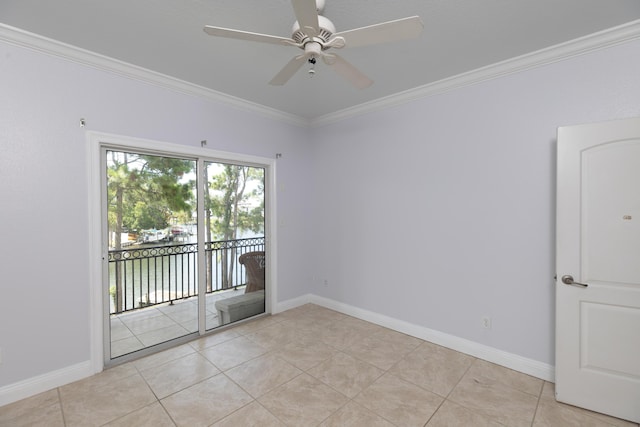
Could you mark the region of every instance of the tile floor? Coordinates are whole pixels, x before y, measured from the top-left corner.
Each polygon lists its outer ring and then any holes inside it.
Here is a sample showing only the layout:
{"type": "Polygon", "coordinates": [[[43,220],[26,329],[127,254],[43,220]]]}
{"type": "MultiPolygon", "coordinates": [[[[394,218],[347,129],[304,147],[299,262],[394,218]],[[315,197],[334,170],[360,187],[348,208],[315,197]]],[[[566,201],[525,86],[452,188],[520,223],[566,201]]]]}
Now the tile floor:
{"type": "MultiPolygon", "coordinates": [[[[196,332],[198,328],[197,305],[197,297],[176,301],[172,304],[167,303],[115,315],[110,317],[111,329],[111,353],[113,358],[196,332]]],[[[244,286],[235,290],[221,291],[206,295],[206,329],[217,328],[220,324],[214,302],[244,293],[244,286]]]]}
{"type": "Polygon", "coordinates": [[[112,368],[94,376],[0,408],[0,426],[215,426],[430,426],[638,426],[621,420],[558,403],[553,398],[553,384],[369,323],[314,305],[307,305],[246,323],[169,350],[112,368]]]}

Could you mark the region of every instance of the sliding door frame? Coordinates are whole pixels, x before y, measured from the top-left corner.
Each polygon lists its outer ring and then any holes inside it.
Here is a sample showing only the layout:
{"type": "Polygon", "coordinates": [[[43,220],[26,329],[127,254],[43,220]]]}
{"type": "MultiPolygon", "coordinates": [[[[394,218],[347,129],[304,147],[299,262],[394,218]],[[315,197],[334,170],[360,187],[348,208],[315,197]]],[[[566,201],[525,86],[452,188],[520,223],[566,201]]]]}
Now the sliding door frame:
{"type": "MultiPolygon", "coordinates": [[[[90,303],[89,317],[90,333],[90,357],[91,369],[93,373],[101,372],[106,365],[111,365],[106,357],[105,343],[109,333],[108,324],[105,320],[105,306],[108,302],[104,287],[106,282],[108,254],[107,250],[105,225],[106,203],[103,192],[106,187],[106,180],[104,172],[103,151],[107,148],[113,150],[143,152],[149,154],[197,160],[198,212],[198,244],[199,252],[204,246],[204,226],[202,188],[203,168],[204,162],[230,163],[264,168],[265,204],[265,245],[267,268],[266,284],[265,313],[272,313],[276,306],[277,298],[277,238],[276,233],[277,227],[275,191],[276,187],[276,159],[213,150],[204,148],[97,132],[87,132],[87,162],[89,173],[88,193],[89,213],[89,281],[90,303]]],[[[206,331],[204,319],[199,317],[199,335],[203,335],[213,330],[206,331]]],[[[205,285],[199,273],[198,278],[199,291],[203,290],[205,285]]],[[[119,361],[129,360],[137,356],[133,352],[131,356],[118,357],[119,361]]],[[[181,340],[187,341],[193,338],[188,336],[168,343],[167,347],[181,340]]],[[[204,299],[199,298],[199,312],[204,303],[204,299]]]]}

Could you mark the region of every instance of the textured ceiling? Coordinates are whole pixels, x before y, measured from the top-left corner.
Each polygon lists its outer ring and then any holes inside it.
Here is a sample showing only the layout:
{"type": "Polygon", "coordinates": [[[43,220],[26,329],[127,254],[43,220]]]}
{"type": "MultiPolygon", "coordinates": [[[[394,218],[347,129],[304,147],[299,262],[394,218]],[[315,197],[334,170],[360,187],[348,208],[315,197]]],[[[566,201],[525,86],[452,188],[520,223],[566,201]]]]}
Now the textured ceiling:
{"type": "Polygon", "coordinates": [[[323,64],[317,65],[315,78],[310,79],[303,68],[283,87],[267,85],[271,79],[299,50],[289,47],[210,37],[202,31],[205,24],[286,37],[291,35],[294,14],[289,0],[0,0],[0,23],[56,40],[306,119],[311,119],[431,83],[446,78],[640,19],[640,0],[327,0],[324,13],[340,31],[419,14],[426,27],[419,39],[344,50],[339,53],[375,81],[374,85],[364,90],[355,89],[323,64]]]}

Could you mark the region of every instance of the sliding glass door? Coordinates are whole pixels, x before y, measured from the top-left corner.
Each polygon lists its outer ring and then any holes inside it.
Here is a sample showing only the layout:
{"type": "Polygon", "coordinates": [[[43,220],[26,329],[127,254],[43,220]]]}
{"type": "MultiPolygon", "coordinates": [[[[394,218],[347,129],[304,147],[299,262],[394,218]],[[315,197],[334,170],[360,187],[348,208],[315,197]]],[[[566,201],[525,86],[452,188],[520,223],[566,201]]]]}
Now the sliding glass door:
{"type": "Polygon", "coordinates": [[[193,333],[198,331],[197,278],[197,235],[196,160],[129,152],[106,150],[108,246],[108,280],[111,359],[193,333]]]}
{"type": "Polygon", "coordinates": [[[148,353],[150,348],[165,348],[164,343],[191,335],[203,334],[215,328],[265,312],[266,255],[265,250],[265,169],[261,167],[218,162],[200,158],[187,158],[128,150],[103,148],[105,179],[104,200],[107,255],[104,292],[108,300],[107,329],[109,335],[105,357],[107,362],[141,351],[148,353]]]}
{"type": "Polygon", "coordinates": [[[215,315],[206,317],[206,329],[210,329],[265,312],[265,194],[265,173],[264,168],[216,162],[204,162],[204,201],[205,249],[207,312],[215,315]]]}

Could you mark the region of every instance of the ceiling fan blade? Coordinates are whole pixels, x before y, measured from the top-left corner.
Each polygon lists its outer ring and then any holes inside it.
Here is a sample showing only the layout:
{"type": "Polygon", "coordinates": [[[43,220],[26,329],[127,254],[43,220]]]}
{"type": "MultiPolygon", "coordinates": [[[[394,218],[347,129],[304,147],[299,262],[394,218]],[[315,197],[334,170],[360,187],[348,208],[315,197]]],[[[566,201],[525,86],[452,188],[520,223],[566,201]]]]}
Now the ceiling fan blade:
{"type": "Polygon", "coordinates": [[[368,87],[374,82],[342,57],[334,53],[333,53],[323,55],[323,61],[333,69],[337,73],[346,79],[352,84],[359,89],[363,89],[368,87]]]}
{"type": "Polygon", "coordinates": [[[303,33],[310,37],[315,37],[318,33],[319,29],[318,14],[316,7],[316,0],[292,0],[292,4],[297,21],[303,33]]]}
{"type": "Polygon", "coordinates": [[[307,60],[309,56],[308,54],[303,54],[295,57],[286,64],[280,71],[268,84],[280,86],[285,84],[302,66],[307,60]]]}
{"type": "Polygon", "coordinates": [[[206,25],[203,30],[208,34],[213,36],[244,40],[281,45],[285,45],[296,44],[293,40],[277,36],[266,35],[262,34],[238,30],[217,27],[206,25]]]}
{"type": "Polygon", "coordinates": [[[417,38],[421,33],[424,27],[424,24],[419,16],[405,18],[345,31],[334,34],[335,37],[343,37],[346,43],[345,47],[356,47],[402,40],[417,38]]]}

